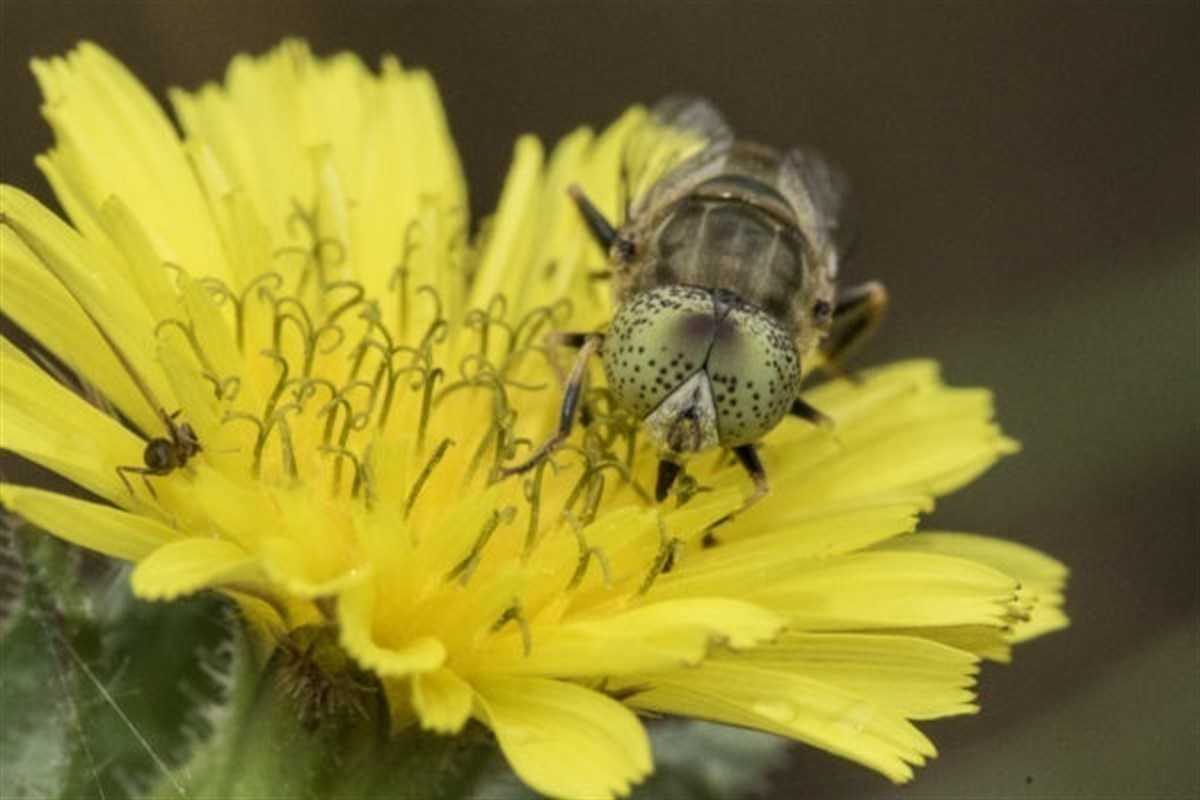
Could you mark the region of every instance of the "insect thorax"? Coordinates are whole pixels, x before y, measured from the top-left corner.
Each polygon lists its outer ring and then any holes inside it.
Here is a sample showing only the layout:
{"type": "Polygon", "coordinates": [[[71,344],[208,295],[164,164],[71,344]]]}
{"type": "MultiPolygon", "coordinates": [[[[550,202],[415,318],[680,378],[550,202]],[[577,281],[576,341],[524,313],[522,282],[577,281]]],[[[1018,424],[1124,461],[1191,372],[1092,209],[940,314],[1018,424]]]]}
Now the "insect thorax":
{"type": "Polygon", "coordinates": [[[801,322],[797,315],[807,285],[805,240],[796,228],[758,205],[736,199],[695,194],[683,199],[652,222],[648,230],[641,231],[644,238],[638,258],[630,267],[630,283],[635,291],[656,286],[685,285],[728,290],[767,313],[786,329],[795,331],[801,322]]]}

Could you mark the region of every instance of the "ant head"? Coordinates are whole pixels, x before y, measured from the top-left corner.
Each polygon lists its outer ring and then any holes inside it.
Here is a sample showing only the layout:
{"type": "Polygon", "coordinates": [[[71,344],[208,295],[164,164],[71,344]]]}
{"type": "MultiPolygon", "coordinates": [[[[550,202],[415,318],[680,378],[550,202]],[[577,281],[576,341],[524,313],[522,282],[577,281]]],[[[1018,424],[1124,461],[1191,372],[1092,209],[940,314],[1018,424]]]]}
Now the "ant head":
{"type": "Polygon", "coordinates": [[[177,427],[175,444],[184,461],[202,450],[201,446],[197,435],[192,427],[188,423],[184,422],[177,427]]]}
{"type": "Polygon", "coordinates": [[[163,438],[157,438],[149,441],[145,448],[143,456],[146,467],[150,470],[157,473],[166,473],[178,465],[175,446],[170,440],[163,438]]]}

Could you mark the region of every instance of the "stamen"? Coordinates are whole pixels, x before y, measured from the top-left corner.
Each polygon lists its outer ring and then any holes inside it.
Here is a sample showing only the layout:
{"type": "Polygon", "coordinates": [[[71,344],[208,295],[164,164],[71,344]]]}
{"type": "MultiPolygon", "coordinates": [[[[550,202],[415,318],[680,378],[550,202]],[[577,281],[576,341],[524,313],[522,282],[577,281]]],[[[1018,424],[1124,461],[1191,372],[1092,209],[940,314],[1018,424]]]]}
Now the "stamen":
{"type": "Polygon", "coordinates": [[[320,448],[320,452],[337,456],[338,460],[335,465],[335,471],[332,495],[337,496],[340,491],[340,466],[342,458],[350,460],[354,468],[354,481],[352,485],[351,498],[357,498],[364,479],[364,466],[357,454],[343,447],[332,447],[324,446],[320,448]]]}
{"type": "Polygon", "coordinates": [[[156,339],[160,336],[163,329],[167,327],[175,327],[182,333],[194,352],[201,366],[203,376],[212,380],[215,384],[220,385],[216,369],[211,363],[200,344],[194,330],[194,325],[190,320],[186,323],[178,319],[168,318],[159,321],[155,327],[154,332],[156,339]]]}
{"type": "Polygon", "coordinates": [[[430,476],[433,470],[442,459],[449,447],[455,444],[453,440],[446,438],[441,441],[419,474],[411,489],[403,511],[403,519],[407,520],[418,497],[422,488],[430,476]]]}
{"type": "Polygon", "coordinates": [[[469,462],[468,467],[463,479],[463,484],[466,485],[470,484],[481,463],[484,452],[493,439],[495,439],[498,433],[496,421],[493,419],[492,423],[485,434],[480,441],[469,462]]]}
{"type": "Polygon", "coordinates": [[[441,299],[434,287],[426,284],[417,288],[416,294],[428,293],[433,300],[435,307],[434,318],[418,346],[418,350],[427,351],[430,346],[444,341],[448,331],[448,324],[443,315],[443,309],[441,299]]]}
{"type": "Polygon", "coordinates": [[[515,518],[516,510],[515,506],[508,506],[502,509],[494,511],[485,524],[467,556],[457,565],[448,572],[445,578],[446,581],[458,580],[462,586],[466,586],[475,569],[477,568],[484,549],[492,536],[501,523],[508,524],[515,518]]]}
{"type": "Polygon", "coordinates": [[[282,406],[274,413],[269,421],[264,439],[264,445],[272,430],[278,429],[280,433],[281,454],[284,473],[292,480],[298,479],[298,469],[289,427],[285,418],[286,413],[298,413],[303,410],[296,404],[287,404],[282,406]]]}
{"type": "Polygon", "coordinates": [[[422,386],[423,392],[418,427],[417,445],[418,451],[423,451],[433,400],[433,394],[437,381],[444,377],[444,371],[439,367],[432,370],[423,376],[422,386]]]}
{"type": "Polygon", "coordinates": [[[269,435],[275,428],[279,429],[284,472],[289,478],[298,479],[298,471],[288,425],[284,416],[288,413],[300,413],[303,407],[296,403],[289,403],[280,407],[268,417],[265,423],[253,415],[245,412],[230,410],[224,416],[221,422],[242,421],[249,422],[255,426],[257,433],[253,452],[251,470],[252,476],[257,480],[261,475],[262,458],[269,435]]]}
{"type": "Polygon", "coordinates": [[[252,291],[256,296],[261,302],[274,304],[274,293],[280,290],[285,283],[282,274],[272,271],[258,275],[248,283],[242,291],[238,300],[234,303],[235,315],[235,337],[239,352],[245,352],[245,307],[252,291]]]}
{"type": "Polygon", "coordinates": [[[411,256],[420,245],[420,241],[414,241],[414,234],[422,233],[419,219],[413,218],[407,225],[405,231],[403,249],[399,264],[395,267],[387,285],[390,292],[399,287],[399,323],[398,328],[402,336],[407,337],[408,333],[409,315],[408,278],[410,272],[408,268],[411,256]]]}
{"type": "Polygon", "coordinates": [[[231,376],[219,382],[215,377],[206,373],[202,373],[201,378],[207,381],[213,386],[214,394],[217,400],[221,402],[231,402],[235,400],[240,390],[241,380],[239,376],[231,376]]]}
{"type": "Polygon", "coordinates": [[[557,472],[558,467],[551,458],[546,458],[535,467],[532,477],[523,483],[523,493],[530,506],[530,517],[522,551],[522,561],[525,562],[532,555],[536,542],[540,512],[542,483],[546,467],[551,467],[557,472]]]}
{"type": "MultiPolygon", "coordinates": [[[[323,355],[329,355],[338,350],[345,339],[345,332],[341,326],[335,324],[331,321],[324,324],[313,333],[310,351],[315,351],[319,352],[323,355]],[[321,339],[327,333],[332,333],[336,334],[332,343],[321,349],[318,346],[321,339]]],[[[311,372],[311,364],[306,364],[306,366],[311,372]]]]}
{"type": "Polygon", "coordinates": [[[328,326],[335,323],[342,314],[361,303],[366,294],[363,286],[357,282],[348,280],[339,280],[331,282],[324,287],[324,294],[328,295],[342,289],[350,289],[350,297],[327,312],[325,321],[328,326]]]}
{"type": "Polygon", "coordinates": [[[572,519],[571,524],[576,537],[580,552],[576,568],[566,587],[567,592],[572,592],[578,588],[586,574],[588,566],[594,558],[600,566],[605,587],[611,587],[612,583],[610,564],[607,556],[601,548],[592,546],[587,542],[583,532],[583,526],[576,523],[572,519]]]}
{"type": "Polygon", "coordinates": [[[489,335],[491,327],[495,325],[505,331],[508,337],[506,350],[511,351],[515,342],[513,330],[504,320],[507,307],[507,302],[504,296],[496,293],[491,299],[485,309],[471,309],[464,317],[464,325],[468,328],[474,328],[478,327],[480,331],[479,356],[486,359],[489,346],[489,335]]]}
{"type": "Polygon", "coordinates": [[[295,402],[303,405],[313,398],[320,387],[328,390],[331,398],[336,397],[338,393],[337,387],[330,380],[320,377],[310,377],[294,382],[297,386],[292,395],[295,402]]]}
{"type": "Polygon", "coordinates": [[[293,209],[286,221],[287,233],[294,238],[308,237],[308,247],[290,246],[276,250],[276,256],[290,254],[302,255],[305,259],[296,292],[297,296],[303,296],[311,274],[315,272],[319,292],[317,296],[319,307],[324,307],[324,291],[329,284],[326,274],[326,267],[337,267],[346,263],[347,253],[345,245],[334,237],[322,236],[319,229],[319,207],[317,202],[313,203],[311,210],[303,206],[299,200],[293,199],[293,209]],[[303,229],[297,234],[297,224],[303,229]]]}
{"type": "Polygon", "coordinates": [[[531,654],[532,647],[531,630],[518,599],[514,598],[512,606],[507,608],[491,629],[493,633],[497,632],[510,622],[515,622],[518,626],[522,641],[523,653],[526,658],[531,654]]]}
{"type": "Polygon", "coordinates": [[[270,417],[283,392],[288,384],[290,367],[289,362],[278,351],[264,349],[259,352],[263,356],[271,359],[280,367],[280,374],[265,405],[264,412],[264,418],[270,417]]]}
{"type": "Polygon", "coordinates": [[[658,528],[660,539],[660,547],[651,566],[650,570],[635,595],[641,596],[647,593],[653,585],[659,575],[669,571],[673,568],[684,541],[677,537],[669,536],[662,519],[658,519],[658,528]]]}

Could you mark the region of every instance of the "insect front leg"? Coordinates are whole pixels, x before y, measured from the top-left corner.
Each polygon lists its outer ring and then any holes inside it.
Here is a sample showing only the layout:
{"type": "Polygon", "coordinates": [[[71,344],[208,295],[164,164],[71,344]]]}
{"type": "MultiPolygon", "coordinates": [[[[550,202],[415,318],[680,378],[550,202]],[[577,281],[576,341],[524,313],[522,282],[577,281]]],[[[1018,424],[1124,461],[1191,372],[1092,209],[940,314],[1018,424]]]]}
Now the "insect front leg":
{"type": "Polygon", "coordinates": [[[135,495],[126,473],[131,474],[140,475],[149,494],[157,501],[157,492],[147,478],[151,475],[162,475],[162,471],[147,467],[127,466],[116,466],[115,470],[118,476],[122,481],[130,495],[135,495]]]}
{"type": "Polygon", "coordinates": [[[714,546],[720,542],[713,530],[730,521],[756,504],[771,491],[766,471],[754,443],[733,447],[733,452],[738,461],[754,482],[754,491],[737,510],[723,517],[711,525],[701,540],[701,545],[706,548],[714,546]]]}
{"type": "Polygon", "coordinates": [[[832,429],[834,424],[832,418],[822,412],[802,399],[798,398],[794,400],[789,412],[792,415],[805,420],[816,426],[826,430],[832,429]]]}
{"type": "Polygon", "coordinates": [[[525,461],[517,465],[504,468],[501,474],[507,476],[524,472],[532,468],[549,456],[569,435],[573,427],[575,414],[580,404],[586,379],[587,362],[598,350],[604,339],[602,334],[593,333],[586,335],[565,385],[563,399],[560,411],[558,427],[554,434],[548,439],[525,461]]]}
{"type": "MultiPolygon", "coordinates": [[[[582,348],[593,334],[580,332],[559,332],[549,335],[548,340],[550,344],[577,350],[582,348]]],[[[579,415],[580,423],[586,428],[590,427],[593,417],[590,406],[585,398],[580,400],[579,415]]],[[[552,359],[552,363],[561,383],[566,384],[568,378],[559,368],[557,362],[552,359]]]]}
{"type": "Polygon", "coordinates": [[[888,293],[881,283],[873,281],[850,289],[838,299],[833,312],[834,327],[824,347],[825,363],[822,368],[836,376],[846,377],[845,362],[877,329],[883,318],[888,304],[888,293]]]}

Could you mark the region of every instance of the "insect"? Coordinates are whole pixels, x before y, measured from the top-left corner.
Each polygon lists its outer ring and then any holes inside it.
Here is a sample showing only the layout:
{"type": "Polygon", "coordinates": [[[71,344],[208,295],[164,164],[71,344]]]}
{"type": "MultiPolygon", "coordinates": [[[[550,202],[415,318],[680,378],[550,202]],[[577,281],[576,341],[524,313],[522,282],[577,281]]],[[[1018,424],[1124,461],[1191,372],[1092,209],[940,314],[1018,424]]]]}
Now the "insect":
{"type": "MultiPolygon", "coordinates": [[[[717,110],[705,100],[672,96],[654,106],[647,125],[701,143],[628,202],[624,222],[615,228],[577,186],[569,191],[593,237],[607,253],[612,276],[615,313],[606,332],[561,334],[560,341],[579,350],[567,380],[556,432],[525,461],[506,469],[509,474],[525,471],[550,455],[569,435],[580,402],[589,358],[600,354],[608,386],[619,404],[639,419],[660,452],[655,495],[659,503],[667,497],[689,456],[718,446],[731,450],[755,484],[745,509],[769,492],[769,484],[756,444],[789,413],[819,425],[832,424],[826,416],[800,398],[801,367],[821,349],[826,369],[838,375],[849,351],[879,324],[888,298],[881,284],[869,283],[838,295],[835,289],[839,263],[847,244],[845,177],[810,150],[783,151],[735,138],[717,110]]],[[[636,186],[638,166],[628,150],[623,172],[636,186]]]]}
{"type": "Polygon", "coordinates": [[[162,422],[166,435],[147,437],[144,432],[138,431],[146,443],[143,453],[143,466],[116,466],[114,470],[132,496],[133,490],[128,474],[140,475],[148,492],[156,498],[157,494],[149,480],[149,476],[164,476],[186,465],[188,461],[202,450],[197,434],[187,422],[176,422],[179,411],[169,414],[155,396],[147,383],[120,347],[68,281],[64,280],[51,266],[52,262],[41,253],[36,243],[7,215],[0,214],[0,223],[12,229],[31,252],[37,256],[68,292],[92,323],[141,394],[162,422]]]}

